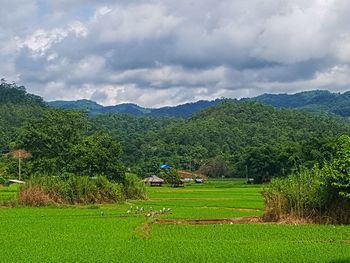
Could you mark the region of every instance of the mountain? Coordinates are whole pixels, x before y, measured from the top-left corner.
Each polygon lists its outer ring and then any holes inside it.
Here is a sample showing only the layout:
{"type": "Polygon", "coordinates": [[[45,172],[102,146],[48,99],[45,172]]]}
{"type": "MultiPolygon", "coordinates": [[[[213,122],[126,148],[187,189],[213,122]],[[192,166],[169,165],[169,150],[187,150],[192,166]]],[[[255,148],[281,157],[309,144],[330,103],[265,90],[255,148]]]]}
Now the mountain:
{"type": "Polygon", "coordinates": [[[327,116],[321,116],[298,110],[290,109],[280,109],[252,101],[225,100],[215,106],[209,107],[194,114],[189,118],[177,118],[146,116],[137,117],[130,115],[98,115],[92,118],[92,125],[96,131],[101,129],[108,132],[123,145],[123,161],[134,172],[144,175],[157,173],[160,163],[166,163],[179,169],[192,170],[199,170],[209,176],[244,176],[248,175],[262,181],[272,176],[280,176],[289,173],[301,163],[312,167],[315,162],[322,163],[332,155],[332,141],[340,135],[350,133],[350,125],[344,120],[327,116]]]}
{"type": "Polygon", "coordinates": [[[286,94],[264,94],[260,96],[245,100],[252,100],[271,105],[278,108],[291,108],[302,109],[313,112],[318,113],[322,113],[333,114],[338,115],[344,117],[350,117],[350,92],[340,93],[332,93],[328,91],[318,90],[310,91],[302,92],[290,95],[286,94]]]}
{"type": "Polygon", "coordinates": [[[96,102],[90,100],[82,99],[84,100],[70,101],[64,101],[60,100],[56,101],[48,102],[48,105],[55,108],[73,109],[77,109],[81,110],[82,109],[87,110],[92,113],[101,111],[103,108],[103,106],[96,103],[96,102]]]}
{"type": "MultiPolygon", "coordinates": [[[[294,94],[265,94],[252,98],[243,98],[242,101],[254,101],[280,108],[289,108],[300,109],[319,114],[327,114],[336,115],[344,117],[350,117],[350,92],[340,93],[333,93],[323,90],[317,90],[313,91],[307,91],[294,94]]],[[[105,113],[124,113],[139,116],[143,115],[160,116],[166,116],[188,118],[193,114],[209,107],[214,106],[223,101],[228,99],[218,99],[211,101],[206,101],[202,100],[171,107],[151,108],[145,108],[134,104],[128,103],[105,107],[89,100],[67,101],[55,101],[47,103],[52,107],[70,109],[86,109],[91,115],[95,115],[105,113]]]]}
{"type": "Polygon", "coordinates": [[[187,118],[196,112],[206,108],[217,104],[222,101],[222,99],[218,99],[213,101],[203,101],[203,100],[192,103],[188,103],[172,107],[153,108],[146,108],[130,103],[126,103],[113,106],[104,106],[100,105],[93,101],[88,100],[66,101],[56,101],[48,102],[49,106],[57,108],[70,109],[85,109],[92,115],[107,113],[122,113],[134,115],[139,116],[143,115],[160,116],[166,116],[187,118]]]}
{"type": "Polygon", "coordinates": [[[223,101],[225,99],[218,99],[211,101],[207,101],[201,100],[196,102],[184,104],[172,107],[165,107],[156,109],[152,109],[151,112],[152,115],[164,115],[176,117],[185,117],[185,118],[189,117],[194,113],[209,107],[214,106],[223,101]]]}
{"type": "Polygon", "coordinates": [[[26,121],[31,119],[39,114],[47,107],[42,98],[38,96],[31,94],[27,93],[23,86],[18,86],[14,83],[10,84],[9,83],[1,82],[0,87],[0,148],[4,146],[12,143],[16,140],[17,134],[17,129],[26,121]]]}
{"type": "Polygon", "coordinates": [[[225,176],[255,177],[258,181],[265,181],[274,176],[287,175],[300,165],[308,167],[330,160],[334,151],[334,142],[340,134],[350,134],[350,126],[347,120],[331,116],[311,114],[300,110],[280,108],[279,107],[322,109],[324,112],[337,113],[336,106],[343,110],[349,107],[349,93],[337,94],[320,91],[308,92],[292,95],[264,95],[254,99],[275,105],[275,107],[252,100],[218,100],[210,102],[204,101],[157,109],[146,109],[133,104],[126,104],[104,107],[92,101],[84,100],[73,102],[56,102],[55,107],[88,109],[95,114],[88,119],[84,113],[71,110],[54,109],[47,106],[40,97],[26,93],[24,87],[3,83],[0,87],[0,147],[14,148],[19,147],[25,142],[28,148],[33,141],[37,147],[47,144],[47,138],[53,139],[49,151],[40,151],[45,161],[43,167],[60,167],[60,162],[68,160],[55,157],[62,156],[61,149],[73,149],[68,141],[74,133],[83,136],[93,133],[105,132],[110,134],[123,147],[122,160],[129,170],[142,176],[159,173],[159,164],[166,163],[178,169],[197,170],[210,177],[225,176]],[[96,114],[110,112],[127,112],[132,114],[96,114]],[[172,115],[178,117],[162,116],[158,115],[172,115]],[[190,118],[176,118],[185,116],[190,118]]]}

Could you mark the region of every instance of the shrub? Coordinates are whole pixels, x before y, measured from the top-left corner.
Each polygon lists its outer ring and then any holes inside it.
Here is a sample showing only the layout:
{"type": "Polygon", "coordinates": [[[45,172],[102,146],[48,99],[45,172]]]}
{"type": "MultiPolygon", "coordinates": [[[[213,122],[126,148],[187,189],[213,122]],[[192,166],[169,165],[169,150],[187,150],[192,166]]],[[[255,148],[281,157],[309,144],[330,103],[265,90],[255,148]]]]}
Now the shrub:
{"type": "Polygon", "coordinates": [[[64,176],[60,177],[40,176],[33,179],[20,190],[19,199],[19,203],[26,205],[44,205],[48,203],[65,204],[80,204],[103,203],[109,203],[121,201],[124,198],[122,188],[120,184],[108,181],[105,177],[99,176],[94,179],[84,176],[77,176],[66,174],[64,176]],[[39,201],[42,199],[35,197],[41,193],[43,197],[43,201],[39,201]]]}
{"type": "Polygon", "coordinates": [[[182,183],[181,180],[181,178],[177,171],[174,169],[164,169],[166,170],[162,171],[161,176],[165,181],[168,185],[169,184],[173,186],[176,186],[182,183]]]}
{"type": "Polygon", "coordinates": [[[321,223],[350,223],[350,200],[342,196],[334,189],[330,188],[328,181],[333,171],[327,164],[322,170],[315,166],[312,170],[303,169],[283,179],[273,179],[268,188],[264,189],[263,194],[265,201],[265,212],[264,216],[267,221],[278,221],[288,217],[296,219],[307,219],[305,220],[321,223]]]}
{"type": "Polygon", "coordinates": [[[317,166],[310,171],[303,168],[299,171],[283,179],[277,178],[272,180],[268,188],[264,189],[263,194],[265,201],[265,218],[272,220],[278,220],[285,215],[289,215],[293,217],[304,218],[312,218],[318,214],[324,202],[325,194],[321,186],[322,185],[320,171],[317,166]]]}
{"type": "Polygon", "coordinates": [[[4,185],[3,184],[7,181],[6,180],[4,177],[0,176],[0,184],[4,185]]]}
{"type": "Polygon", "coordinates": [[[146,199],[147,195],[146,191],[146,187],[145,185],[140,179],[137,175],[130,173],[126,173],[125,178],[125,180],[123,184],[125,197],[128,199],[146,199]]]}
{"type": "Polygon", "coordinates": [[[108,181],[107,177],[102,176],[98,176],[96,180],[96,185],[99,190],[98,193],[99,198],[100,202],[115,202],[123,200],[124,198],[123,192],[122,185],[118,183],[108,181]]]}
{"type": "Polygon", "coordinates": [[[18,196],[18,200],[20,204],[31,206],[40,206],[47,205],[53,203],[52,199],[50,198],[49,194],[45,193],[42,188],[38,187],[32,187],[28,188],[25,188],[20,191],[18,196]]]}

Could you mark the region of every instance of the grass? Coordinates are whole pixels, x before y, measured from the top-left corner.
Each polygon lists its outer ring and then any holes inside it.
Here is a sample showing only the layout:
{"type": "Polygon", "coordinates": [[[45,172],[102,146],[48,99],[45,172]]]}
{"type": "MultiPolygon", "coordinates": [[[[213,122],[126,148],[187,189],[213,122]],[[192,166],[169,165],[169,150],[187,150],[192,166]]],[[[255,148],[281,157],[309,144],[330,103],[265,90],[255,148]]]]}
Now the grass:
{"type": "MultiPolygon", "coordinates": [[[[243,185],[242,181],[213,181],[203,185],[196,185],[175,189],[166,187],[158,188],[149,188],[149,200],[132,202],[124,204],[97,206],[76,206],[33,208],[20,207],[0,209],[0,240],[2,247],[0,262],[350,262],[350,226],[316,225],[239,224],[193,225],[147,224],[150,219],[135,215],[125,216],[130,205],[156,209],[166,207],[172,208],[172,214],[161,215],[162,218],[223,218],[262,215],[263,202],[260,195],[261,187],[243,185]]],[[[0,198],[7,195],[3,193],[6,188],[0,188],[0,198]]]]}
{"type": "Polygon", "coordinates": [[[16,185],[12,185],[8,187],[5,187],[0,185],[0,206],[3,203],[5,203],[12,200],[16,197],[18,190],[18,186],[16,185]]]}

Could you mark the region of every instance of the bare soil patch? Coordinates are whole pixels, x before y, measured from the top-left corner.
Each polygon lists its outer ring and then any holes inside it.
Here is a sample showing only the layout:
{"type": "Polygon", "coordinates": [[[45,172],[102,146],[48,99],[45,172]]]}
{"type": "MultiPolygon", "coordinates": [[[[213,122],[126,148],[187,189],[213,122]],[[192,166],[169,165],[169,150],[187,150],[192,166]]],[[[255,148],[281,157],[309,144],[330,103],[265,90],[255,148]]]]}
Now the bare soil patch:
{"type": "Polygon", "coordinates": [[[151,201],[168,200],[202,200],[206,201],[211,200],[231,200],[231,198],[153,198],[149,200],[151,201]]]}
{"type": "Polygon", "coordinates": [[[298,225],[311,224],[313,223],[306,220],[302,220],[293,218],[283,218],[283,220],[275,221],[266,221],[263,217],[255,216],[246,216],[248,217],[225,218],[220,218],[198,219],[155,219],[152,223],[161,224],[167,224],[184,225],[188,224],[189,225],[195,225],[218,224],[271,224],[292,225],[298,225]]]}
{"type": "Polygon", "coordinates": [[[228,218],[222,218],[202,219],[156,219],[153,223],[160,224],[184,224],[196,225],[217,224],[249,224],[249,223],[253,224],[260,223],[264,223],[261,217],[258,217],[254,216],[252,217],[248,217],[228,218]]]}

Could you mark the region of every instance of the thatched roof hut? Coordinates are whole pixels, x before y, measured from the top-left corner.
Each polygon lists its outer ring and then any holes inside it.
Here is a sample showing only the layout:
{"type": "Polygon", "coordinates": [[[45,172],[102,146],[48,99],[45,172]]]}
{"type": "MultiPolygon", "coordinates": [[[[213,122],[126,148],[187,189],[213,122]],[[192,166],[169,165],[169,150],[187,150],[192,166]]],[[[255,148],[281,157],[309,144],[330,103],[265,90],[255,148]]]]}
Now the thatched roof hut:
{"type": "Polygon", "coordinates": [[[150,185],[151,186],[162,186],[162,185],[164,182],[165,181],[161,178],[157,176],[153,175],[153,176],[148,177],[143,180],[144,182],[145,183],[150,185]]]}

